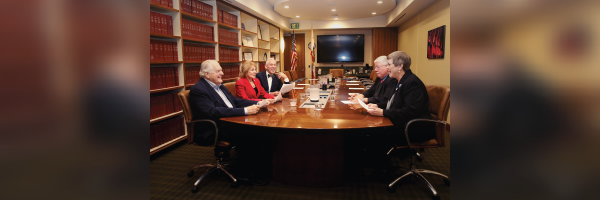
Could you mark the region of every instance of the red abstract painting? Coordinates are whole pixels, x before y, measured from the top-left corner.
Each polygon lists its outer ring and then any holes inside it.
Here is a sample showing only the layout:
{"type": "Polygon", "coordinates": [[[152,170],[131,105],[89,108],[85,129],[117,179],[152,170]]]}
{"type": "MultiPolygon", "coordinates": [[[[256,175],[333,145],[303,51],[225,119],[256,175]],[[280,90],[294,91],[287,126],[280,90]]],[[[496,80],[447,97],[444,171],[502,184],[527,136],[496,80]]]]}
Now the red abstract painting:
{"type": "Polygon", "coordinates": [[[445,34],[445,25],[428,31],[427,58],[444,58],[445,34]]]}

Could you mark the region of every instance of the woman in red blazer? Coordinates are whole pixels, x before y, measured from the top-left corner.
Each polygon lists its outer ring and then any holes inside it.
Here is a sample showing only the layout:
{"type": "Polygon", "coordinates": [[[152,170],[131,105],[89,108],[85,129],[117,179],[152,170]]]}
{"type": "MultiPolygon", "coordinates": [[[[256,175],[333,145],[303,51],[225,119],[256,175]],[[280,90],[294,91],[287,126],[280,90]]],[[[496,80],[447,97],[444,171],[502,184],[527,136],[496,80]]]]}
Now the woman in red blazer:
{"type": "Polygon", "coordinates": [[[256,77],[257,72],[256,71],[257,68],[254,62],[248,61],[243,63],[240,72],[240,79],[235,83],[236,89],[236,93],[239,98],[257,101],[261,101],[263,99],[268,99],[269,103],[275,103],[274,96],[266,92],[261,85],[260,81],[256,77]]]}

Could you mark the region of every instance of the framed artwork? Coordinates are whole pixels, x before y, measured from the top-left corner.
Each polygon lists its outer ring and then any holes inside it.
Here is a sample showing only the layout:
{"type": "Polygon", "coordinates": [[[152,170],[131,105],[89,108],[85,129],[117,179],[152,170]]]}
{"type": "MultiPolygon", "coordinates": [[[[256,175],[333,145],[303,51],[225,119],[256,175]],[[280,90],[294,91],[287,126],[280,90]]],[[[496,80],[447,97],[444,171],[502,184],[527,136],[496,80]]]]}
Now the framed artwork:
{"type": "Polygon", "coordinates": [[[249,37],[244,38],[246,39],[246,46],[251,47],[253,47],[253,42],[251,38],[249,37]]]}
{"type": "Polygon", "coordinates": [[[243,55],[244,55],[243,57],[244,61],[252,61],[252,52],[244,52],[243,55]]]}
{"type": "Polygon", "coordinates": [[[445,25],[436,28],[428,31],[428,35],[427,40],[428,38],[427,49],[427,58],[429,59],[444,58],[445,52],[445,25]]]}

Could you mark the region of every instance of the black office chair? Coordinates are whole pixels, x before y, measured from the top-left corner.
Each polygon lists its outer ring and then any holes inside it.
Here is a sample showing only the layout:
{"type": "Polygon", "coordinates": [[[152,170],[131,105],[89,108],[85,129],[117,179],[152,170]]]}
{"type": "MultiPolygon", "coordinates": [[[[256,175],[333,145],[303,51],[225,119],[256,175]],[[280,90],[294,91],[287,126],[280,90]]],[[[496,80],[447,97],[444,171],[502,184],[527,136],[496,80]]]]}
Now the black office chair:
{"type": "Polygon", "coordinates": [[[450,185],[449,177],[438,172],[424,169],[416,169],[415,164],[415,157],[420,156],[416,150],[416,149],[445,147],[444,132],[445,126],[448,115],[450,98],[450,89],[448,86],[436,85],[426,85],[427,91],[429,96],[430,102],[429,110],[433,119],[415,119],[408,122],[404,132],[408,146],[397,146],[388,151],[388,156],[394,149],[405,148],[409,148],[411,159],[410,167],[407,172],[388,185],[387,189],[390,193],[395,191],[394,185],[401,179],[409,175],[413,175],[417,177],[428,186],[433,193],[434,198],[437,198],[437,192],[432,186],[421,174],[422,173],[432,174],[442,176],[446,185],[450,185]],[[411,143],[409,139],[408,128],[413,122],[425,121],[436,123],[436,137],[427,141],[419,143],[411,143]]]}
{"type": "Polygon", "coordinates": [[[188,144],[194,143],[193,142],[194,125],[199,122],[203,122],[214,126],[215,130],[215,141],[213,145],[215,147],[215,151],[216,163],[198,165],[193,167],[188,173],[188,177],[193,177],[195,169],[206,167],[211,167],[205,173],[201,175],[194,185],[192,189],[192,193],[196,193],[198,190],[198,185],[203,178],[214,171],[222,171],[230,177],[233,181],[231,187],[233,188],[238,186],[238,182],[236,178],[227,171],[224,167],[232,164],[228,162],[223,162],[223,158],[229,157],[229,152],[233,147],[228,142],[224,141],[218,141],[218,128],[215,122],[207,119],[193,120],[193,116],[189,104],[189,90],[185,90],[178,93],[178,96],[182,105],[184,116],[188,129],[188,144]]]}

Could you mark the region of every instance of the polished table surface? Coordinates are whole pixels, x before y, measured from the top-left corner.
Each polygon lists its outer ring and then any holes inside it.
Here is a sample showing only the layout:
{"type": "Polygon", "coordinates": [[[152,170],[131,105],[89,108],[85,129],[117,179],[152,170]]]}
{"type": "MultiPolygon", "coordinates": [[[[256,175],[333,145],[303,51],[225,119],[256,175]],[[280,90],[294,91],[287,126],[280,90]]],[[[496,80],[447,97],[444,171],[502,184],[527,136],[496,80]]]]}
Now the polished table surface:
{"type": "MultiPolygon", "coordinates": [[[[363,83],[342,81],[335,102],[328,101],[325,107],[319,111],[314,108],[299,108],[303,101],[300,97],[300,93],[304,93],[308,85],[295,85],[303,89],[295,89],[289,92],[283,100],[263,108],[255,115],[221,118],[227,127],[234,130],[242,130],[243,134],[249,133],[253,137],[261,137],[267,135],[272,144],[273,180],[290,185],[309,187],[335,187],[343,184],[345,162],[355,154],[347,150],[362,145],[355,143],[357,135],[365,135],[366,137],[358,141],[368,140],[369,135],[387,127],[393,126],[389,118],[371,116],[358,104],[345,104],[341,101],[348,101],[349,93],[360,93],[364,91],[363,83]],[[298,101],[295,107],[290,106],[290,98],[298,101]],[[363,90],[352,90],[348,88],[363,88],[363,90]]],[[[315,84],[316,80],[305,80],[299,84],[315,84]]]]}
{"type": "MultiPolygon", "coordinates": [[[[364,88],[363,84],[359,82],[355,83],[349,83],[343,80],[339,88],[339,93],[336,97],[335,102],[329,101],[326,106],[319,111],[312,108],[298,108],[305,99],[300,99],[300,93],[303,93],[305,89],[309,87],[308,85],[296,85],[296,87],[301,87],[304,89],[294,89],[282,101],[273,104],[261,109],[261,111],[255,115],[221,118],[221,120],[234,123],[281,128],[304,129],[349,129],[392,126],[391,121],[387,118],[368,115],[365,109],[358,104],[345,104],[341,101],[348,101],[349,96],[348,93],[361,93],[365,90],[352,90],[348,88],[364,88]],[[290,98],[297,99],[297,104],[295,109],[290,107],[290,98]],[[346,85],[348,84],[359,84],[357,85],[346,85]]],[[[298,84],[314,84],[317,80],[306,80],[298,84]]]]}

